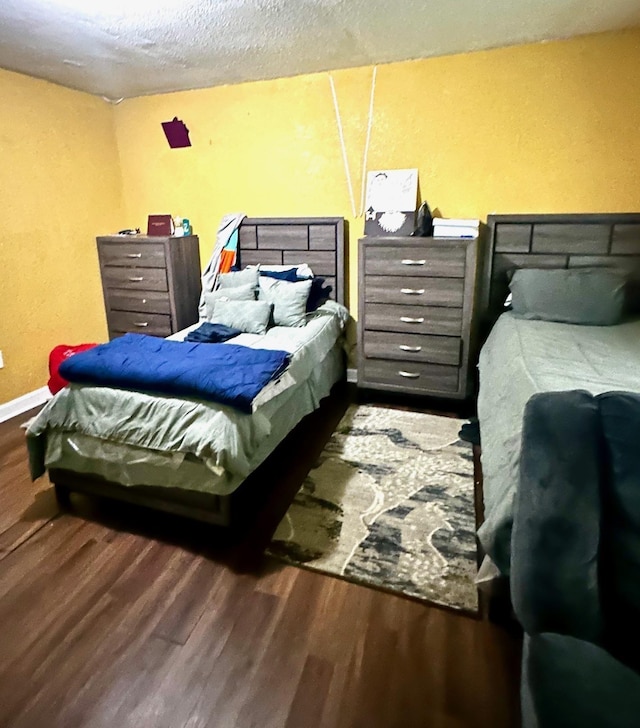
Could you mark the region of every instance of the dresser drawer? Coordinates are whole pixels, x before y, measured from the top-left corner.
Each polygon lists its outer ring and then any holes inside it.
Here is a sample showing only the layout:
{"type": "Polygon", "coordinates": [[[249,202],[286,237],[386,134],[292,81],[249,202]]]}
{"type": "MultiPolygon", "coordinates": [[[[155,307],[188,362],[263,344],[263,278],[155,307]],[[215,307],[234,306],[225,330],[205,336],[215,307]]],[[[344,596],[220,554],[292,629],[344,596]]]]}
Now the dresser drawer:
{"type": "Polygon", "coordinates": [[[391,305],[380,303],[368,303],[363,314],[364,329],[370,330],[444,335],[451,336],[460,336],[462,329],[462,308],[447,307],[391,305]]]}
{"type": "Polygon", "coordinates": [[[165,269],[157,268],[130,268],[110,266],[103,269],[103,282],[106,288],[119,288],[139,290],[160,291],[168,291],[167,277],[165,269]]]}
{"type": "Polygon", "coordinates": [[[134,332],[159,336],[167,336],[172,333],[171,326],[171,317],[167,315],[138,313],[134,312],[112,311],[109,315],[109,327],[112,333],[117,333],[134,332]]]}
{"type": "Polygon", "coordinates": [[[425,305],[462,307],[464,295],[464,279],[448,278],[441,278],[386,276],[367,275],[365,279],[365,303],[387,303],[413,305],[420,304],[425,305]]]}
{"type": "Polygon", "coordinates": [[[394,276],[426,276],[464,278],[465,271],[466,247],[453,244],[438,244],[430,241],[429,246],[378,245],[366,246],[365,251],[364,274],[394,276]]]}
{"type": "Polygon", "coordinates": [[[457,367],[415,362],[390,361],[364,358],[364,376],[365,384],[378,384],[389,388],[413,392],[436,393],[457,393],[460,371],[457,367]]]}
{"type": "Polygon", "coordinates": [[[99,255],[104,266],[114,266],[160,268],[166,267],[165,252],[163,243],[150,243],[140,244],[115,242],[117,243],[100,243],[99,248],[99,255]]]}
{"type": "Polygon", "coordinates": [[[459,366],[461,359],[461,341],[460,337],[434,336],[415,334],[407,334],[372,331],[364,331],[364,357],[371,358],[401,360],[405,362],[426,362],[459,366]]]}
{"type": "Polygon", "coordinates": [[[108,289],[107,293],[109,309],[122,311],[151,313],[170,314],[171,311],[169,297],[167,292],[153,291],[130,291],[123,289],[108,289]]]}

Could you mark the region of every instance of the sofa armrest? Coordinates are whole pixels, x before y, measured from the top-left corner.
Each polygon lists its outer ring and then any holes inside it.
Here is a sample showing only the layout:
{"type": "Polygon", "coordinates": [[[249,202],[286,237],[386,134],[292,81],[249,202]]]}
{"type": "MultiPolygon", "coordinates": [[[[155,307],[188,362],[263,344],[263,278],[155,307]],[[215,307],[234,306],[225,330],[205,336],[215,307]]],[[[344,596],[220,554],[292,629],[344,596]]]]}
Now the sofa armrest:
{"type": "Polygon", "coordinates": [[[603,649],[589,642],[558,634],[541,634],[526,638],[523,654],[522,688],[522,728],[636,728],[640,720],[640,676],[614,658],[603,649]]]}
{"type": "Polygon", "coordinates": [[[531,397],[525,409],[520,462],[520,482],[516,493],[511,555],[511,596],[516,615],[527,633],[556,632],[598,642],[602,631],[597,569],[600,532],[600,503],[599,486],[602,448],[598,406],[592,395],[584,391],[542,393],[531,397]]]}
{"type": "Polygon", "coordinates": [[[600,589],[605,625],[604,644],[610,652],[634,669],[640,671],[640,574],[640,393],[608,392],[597,397],[607,456],[607,477],[603,479],[602,502],[602,532],[600,548],[600,589]]]}

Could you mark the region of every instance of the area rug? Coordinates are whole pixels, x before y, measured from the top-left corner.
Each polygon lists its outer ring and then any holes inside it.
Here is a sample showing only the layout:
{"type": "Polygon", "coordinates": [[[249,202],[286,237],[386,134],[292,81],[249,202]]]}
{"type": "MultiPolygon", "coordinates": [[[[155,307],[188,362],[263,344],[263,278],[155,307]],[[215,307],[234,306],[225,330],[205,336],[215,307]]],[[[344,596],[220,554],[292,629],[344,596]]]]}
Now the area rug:
{"type": "Polygon", "coordinates": [[[353,405],[349,408],[274,534],[268,553],[286,562],[460,610],[477,612],[475,524],[472,453],[470,444],[459,439],[458,434],[463,420],[382,407],[353,405]]]}

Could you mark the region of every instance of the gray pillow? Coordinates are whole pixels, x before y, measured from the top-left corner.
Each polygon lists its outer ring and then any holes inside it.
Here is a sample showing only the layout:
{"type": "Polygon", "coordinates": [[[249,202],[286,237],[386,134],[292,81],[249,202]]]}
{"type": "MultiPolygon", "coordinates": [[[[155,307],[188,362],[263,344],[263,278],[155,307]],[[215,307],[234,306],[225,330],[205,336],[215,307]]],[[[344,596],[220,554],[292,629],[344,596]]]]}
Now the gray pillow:
{"type": "Polygon", "coordinates": [[[257,267],[253,268],[246,268],[240,271],[221,274],[218,279],[218,288],[223,289],[249,285],[256,289],[258,285],[259,271],[257,267]]]}
{"type": "Polygon", "coordinates": [[[273,305],[273,317],[275,325],[279,326],[296,327],[304,326],[306,322],[306,306],[312,284],[311,280],[292,282],[265,277],[260,277],[259,299],[267,301],[273,305]]]}
{"type": "Polygon", "coordinates": [[[623,313],[625,277],[624,273],[610,269],[600,268],[598,269],[519,269],[515,271],[509,285],[512,295],[512,309],[514,314],[520,318],[589,325],[612,325],[620,322],[623,313]]]}
{"type": "Polygon", "coordinates": [[[240,330],[247,333],[264,334],[267,329],[271,315],[271,304],[265,301],[248,301],[218,300],[213,302],[213,309],[209,322],[214,323],[220,323],[240,330]]]}
{"type": "Polygon", "coordinates": [[[206,294],[212,301],[221,299],[232,300],[256,300],[256,295],[257,289],[250,284],[231,287],[219,288],[206,294]]]}
{"type": "Polygon", "coordinates": [[[208,292],[204,294],[204,310],[205,318],[209,321],[213,310],[213,306],[216,301],[221,300],[255,301],[255,289],[250,285],[245,285],[232,288],[218,289],[212,292],[208,292]]]}

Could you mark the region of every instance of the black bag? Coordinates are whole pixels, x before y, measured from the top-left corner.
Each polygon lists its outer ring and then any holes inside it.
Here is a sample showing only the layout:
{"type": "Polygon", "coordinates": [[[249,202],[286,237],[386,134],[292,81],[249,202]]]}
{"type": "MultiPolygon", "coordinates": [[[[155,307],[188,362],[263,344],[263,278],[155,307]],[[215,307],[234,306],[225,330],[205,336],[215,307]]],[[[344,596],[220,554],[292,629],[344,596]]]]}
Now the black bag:
{"type": "Polygon", "coordinates": [[[421,205],[418,211],[416,227],[411,235],[418,237],[425,237],[433,235],[433,220],[430,209],[426,201],[421,204],[421,205]]]}

